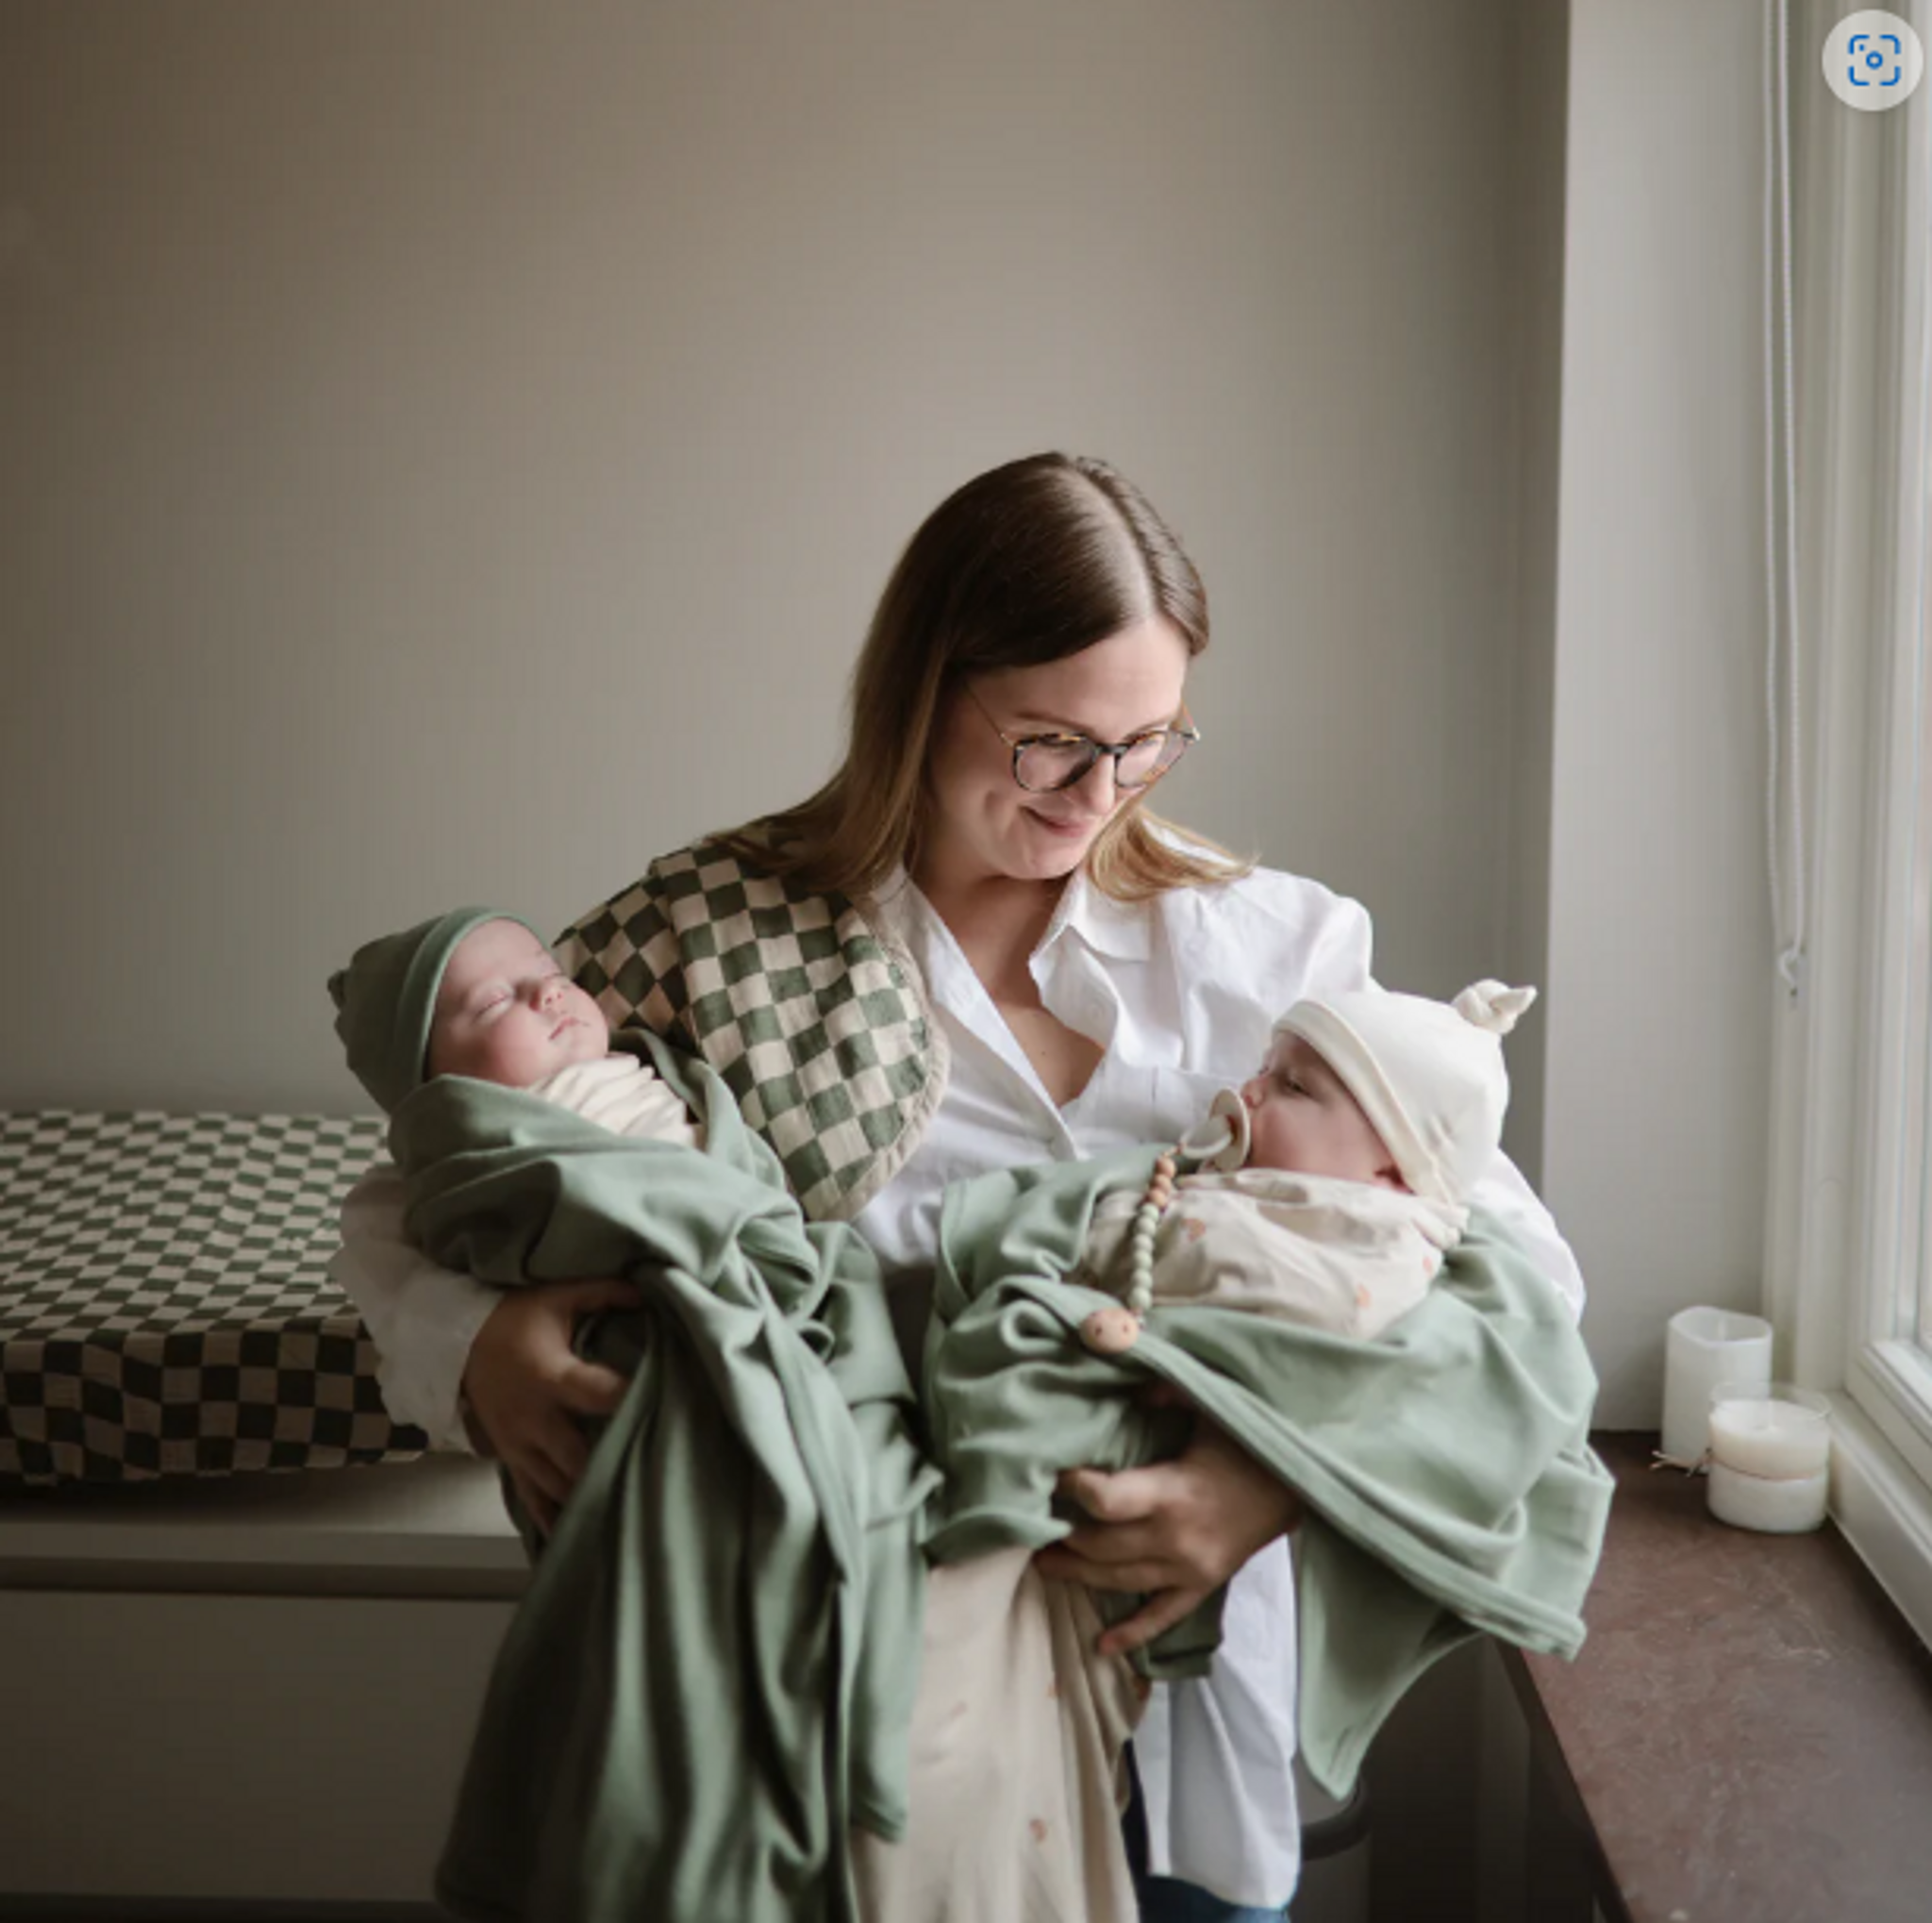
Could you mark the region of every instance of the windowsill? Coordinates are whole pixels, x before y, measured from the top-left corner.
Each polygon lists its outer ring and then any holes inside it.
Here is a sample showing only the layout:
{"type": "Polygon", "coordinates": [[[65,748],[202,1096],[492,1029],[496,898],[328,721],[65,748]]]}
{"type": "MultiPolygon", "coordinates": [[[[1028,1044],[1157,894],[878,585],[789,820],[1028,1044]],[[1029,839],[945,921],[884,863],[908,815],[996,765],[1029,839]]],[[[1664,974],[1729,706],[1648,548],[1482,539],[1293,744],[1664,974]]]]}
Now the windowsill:
{"type": "Polygon", "coordinates": [[[1615,1435],[1593,1439],[1618,1481],[1603,1563],[1586,1611],[1591,1634],[1574,1664],[1539,1656],[1508,1660],[1536,1739],[1588,1831],[1604,1915],[1636,1923],[1922,1923],[1932,1875],[1932,1657],[1834,1526],[1809,1535],[1779,1537],[1737,1530],[1709,1518],[1700,1480],[1647,1466],[1654,1435],[1615,1435]]]}
{"type": "Polygon", "coordinates": [[[1840,1530],[1926,1646],[1932,1648],[1932,1505],[1926,1486],[1884,1433],[1846,1393],[1834,1399],[1833,1434],[1832,1513],[1840,1530]]]}
{"type": "Polygon", "coordinates": [[[0,1588],[422,1596],[461,1598],[514,1597],[527,1580],[525,1556],[506,1513],[493,1466],[468,1457],[436,1454],[412,1463],[137,1483],[0,1492],[0,1588]]]}

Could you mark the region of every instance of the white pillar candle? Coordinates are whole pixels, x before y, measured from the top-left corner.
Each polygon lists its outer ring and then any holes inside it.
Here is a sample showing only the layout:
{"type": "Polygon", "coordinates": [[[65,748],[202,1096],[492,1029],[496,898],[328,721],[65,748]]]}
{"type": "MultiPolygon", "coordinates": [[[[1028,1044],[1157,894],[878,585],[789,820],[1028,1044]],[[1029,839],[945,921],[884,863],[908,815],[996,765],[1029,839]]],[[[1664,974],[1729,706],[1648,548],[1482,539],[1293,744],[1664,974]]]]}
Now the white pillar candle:
{"type": "Polygon", "coordinates": [[[1712,1392],[1709,1424],[1711,1459],[1707,1498],[1711,1514],[1735,1526],[1770,1532],[1794,1532],[1818,1528],[1826,1513],[1830,1446],[1829,1403],[1824,1396],[1779,1382],[1757,1390],[1735,1384],[1721,1385],[1712,1392]]]}
{"type": "Polygon", "coordinates": [[[1819,1528],[1826,1517],[1828,1472],[1822,1469],[1811,1475],[1786,1479],[1768,1479],[1748,1474],[1713,1460],[1707,1481],[1707,1505],[1711,1515],[1733,1526],[1762,1532],[1802,1532],[1819,1528]]]}
{"type": "Polygon", "coordinates": [[[1699,1306],[1679,1312],[1668,1323],[1661,1449],[1666,1458],[1688,1464],[1699,1461],[1707,1446],[1711,1391],[1722,1384],[1740,1383],[1763,1390],[1771,1381],[1773,1329],[1767,1321],[1753,1315],[1699,1306]]]}

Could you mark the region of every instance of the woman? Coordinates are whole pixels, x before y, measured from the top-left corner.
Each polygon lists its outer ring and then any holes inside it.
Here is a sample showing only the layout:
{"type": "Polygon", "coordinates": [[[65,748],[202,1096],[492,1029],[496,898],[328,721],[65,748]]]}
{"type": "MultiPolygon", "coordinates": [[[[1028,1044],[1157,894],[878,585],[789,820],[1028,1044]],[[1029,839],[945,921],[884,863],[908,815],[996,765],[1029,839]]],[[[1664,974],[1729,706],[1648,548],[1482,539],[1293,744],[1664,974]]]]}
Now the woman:
{"type": "MultiPolygon", "coordinates": [[[[579,926],[575,959],[615,1017],[639,1016],[704,1052],[785,1159],[808,1213],[850,1215],[891,1269],[930,1267],[941,1189],[962,1176],[1176,1136],[1263,1058],[1272,1016],[1301,995],[1357,987],[1369,974],[1368,916],[1312,882],[1248,866],[1154,821],[1143,799],[1196,736],[1184,707],[1187,668],[1209,639],[1205,594],[1192,564],[1139,491],[1102,462],[1044,454],[983,474],[942,503],[914,536],[886,589],[856,672],[847,755],[827,787],[799,807],[701,850],[723,887],[694,892],[692,857],[672,858],[579,926]],[[727,900],[733,862],[778,879],[796,914],[820,925],[818,1008],[851,1029],[856,1007],[901,1045],[879,1107],[848,1133],[862,1148],[834,1168],[800,1153],[797,1080],[835,1059],[817,1029],[774,1040],[681,974],[706,965],[705,902],[727,900]],[[871,967],[874,993],[824,991],[871,967]],[[766,1080],[774,1045],[787,1074],[766,1080]]],[[[1275,1916],[1297,1879],[1298,1828],[1293,1797],[1293,1593],[1286,1541],[1297,1498],[1206,1425],[1178,1460],[1109,1476],[1070,1465],[1065,1486],[1095,1520],[1041,1557],[1044,1574],[1150,1597],[1107,1641],[1126,1650],[1153,1637],[1232,1577],[1222,1649],[1210,1678],[1158,1690],[1135,1741],[1148,1840],[1148,1917],[1275,1916]]],[[[586,1460],[575,1417],[614,1408],[623,1384],[571,1354],[574,1319],[625,1293],[599,1281],[504,1296],[423,1263],[404,1240],[392,1177],[375,1170],[349,1198],[338,1278],[362,1308],[380,1351],[391,1411],[458,1446],[465,1433],[501,1458],[538,1517],[555,1516],[586,1460]]],[[[1557,1286],[1580,1302],[1581,1279],[1553,1224],[1515,1171],[1501,1160],[1477,1199],[1508,1220],[1557,1286]]]]}

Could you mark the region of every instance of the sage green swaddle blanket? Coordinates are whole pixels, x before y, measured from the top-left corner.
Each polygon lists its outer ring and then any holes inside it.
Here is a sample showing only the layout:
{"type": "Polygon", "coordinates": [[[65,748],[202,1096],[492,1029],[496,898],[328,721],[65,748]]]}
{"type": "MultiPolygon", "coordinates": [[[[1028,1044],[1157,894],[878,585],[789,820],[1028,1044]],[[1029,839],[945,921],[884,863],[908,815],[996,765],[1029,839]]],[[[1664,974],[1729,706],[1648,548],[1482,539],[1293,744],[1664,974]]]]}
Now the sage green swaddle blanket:
{"type": "MultiPolygon", "coordinates": [[[[1584,1637],[1579,1610],[1599,1557],[1612,1483],[1586,1442],[1596,1380],[1568,1307],[1491,1220],[1477,1214],[1424,1300],[1376,1340],[1363,1341],[1216,1307],[1156,1306],[1134,1346],[1121,1357],[1091,1353],[1078,1333],[1083,1318],[1117,1298],[1063,1279],[1078,1263],[1095,1200],[1111,1186],[1145,1185],[1155,1149],[984,1176],[945,1195],[924,1390],[930,1440],[946,1478],[945,1518],[926,1546],[933,1561],[958,1561],[1007,1543],[1044,1544],[1065,1533],[1053,1501],[1057,1471],[1071,1462],[1120,1468],[1173,1451],[1172,1412],[1147,1412],[1132,1393],[1158,1380],[1174,1384],[1309,1505],[1294,1547],[1300,1613],[1299,1727],[1307,1768],[1331,1792],[1346,1796],[1371,1737],[1408,1686],[1439,1657],[1481,1630],[1530,1649],[1573,1655],[1584,1637]]],[[[1155,1676],[1201,1673],[1217,1640],[1219,1597],[1157,1642],[1144,1667],[1155,1676]]]]}
{"type": "Polygon", "coordinates": [[[821,1923],[853,1917],[847,1831],[856,1823],[894,1838],[903,1824],[907,1722],[916,1684],[924,1579],[920,1546],[932,1482],[906,1427],[911,1394],[871,1251],[844,1225],[806,1225],[769,1148],[744,1126],[723,1081],[650,1036],[624,1034],[707,1122],[706,1150],[619,1136],[527,1093],[452,1076],[413,1092],[394,1111],[391,1147],[410,1186],[409,1231],[431,1258],[501,1286],[617,1274],[640,1282],[645,1306],[599,1318],[586,1352],[635,1377],[539,1565],[497,1663],[437,1881],[439,1899],[462,1916],[557,1923],[821,1923]]]}

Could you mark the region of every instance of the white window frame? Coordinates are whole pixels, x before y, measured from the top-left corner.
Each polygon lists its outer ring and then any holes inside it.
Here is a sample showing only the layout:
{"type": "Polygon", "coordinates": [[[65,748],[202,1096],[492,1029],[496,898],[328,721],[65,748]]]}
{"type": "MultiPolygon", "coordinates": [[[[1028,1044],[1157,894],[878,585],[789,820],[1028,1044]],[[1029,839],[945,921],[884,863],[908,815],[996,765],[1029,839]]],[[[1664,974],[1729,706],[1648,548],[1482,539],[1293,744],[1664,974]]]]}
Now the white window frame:
{"type": "Polygon", "coordinates": [[[1775,1050],[1766,1286],[1786,1372],[1834,1398],[1833,1512],[1839,1525],[1926,1642],[1932,1643],[1932,1363],[1898,1335],[1902,1295],[1932,1259],[1932,759],[1924,718],[1932,694],[1932,651],[1924,643],[1928,551],[1923,300],[1932,244],[1932,82],[1900,111],[1855,113],[1809,80],[1835,10],[1813,4],[1796,8],[1790,57],[1801,116],[1794,131],[1801,305],[1796,316],[1802,641],[1811,895],[1801,992],[1780,1009],[1775,1050]]]}

